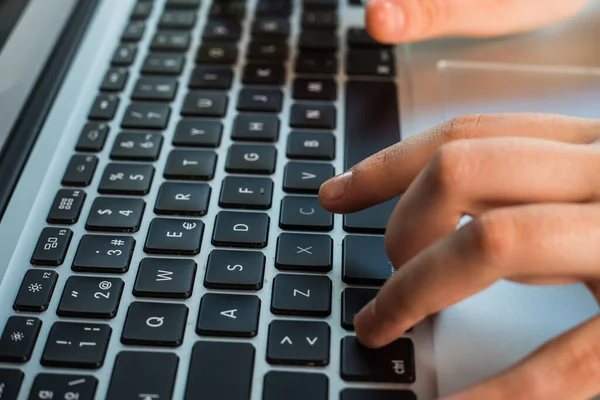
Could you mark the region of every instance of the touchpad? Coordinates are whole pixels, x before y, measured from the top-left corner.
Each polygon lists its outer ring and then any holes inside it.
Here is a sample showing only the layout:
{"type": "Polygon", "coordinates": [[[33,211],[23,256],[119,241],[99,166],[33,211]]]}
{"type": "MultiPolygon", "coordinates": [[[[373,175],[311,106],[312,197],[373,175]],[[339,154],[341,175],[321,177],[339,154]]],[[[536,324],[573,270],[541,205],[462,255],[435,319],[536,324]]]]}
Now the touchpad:
{"type": "Polygon", "coordinates": [[[597,119],[600,115],[599,101],[600,97],[600,69],[574,67],[511,65],[498,63],[472,62],[442,60],[437,63],[437,74],[439,81],[445,120],[464,114],[482,113],[530,112],[553,113],[597,119]]]}
{"type": "MultiPolygon", "coordinates": [[[[593,298],[582,285],[555,287],[537,287],[501,282],[481,293],[439,314],[435,321],[435,351],[438,368],[438,381],[441,394],[448,394],[476,382],[513,364],[543,343],[597,313],[599,308],[593,298]]],[[[445,120],[462,114],[481,113],[528,112],[556,113],[582,117],[597,118],[600,114],[600,76],[589,70],[538,67],[537,71],[528,67],[443,62],[438,63],[438,74],[444,99],[443,107],[445,120]]]]}

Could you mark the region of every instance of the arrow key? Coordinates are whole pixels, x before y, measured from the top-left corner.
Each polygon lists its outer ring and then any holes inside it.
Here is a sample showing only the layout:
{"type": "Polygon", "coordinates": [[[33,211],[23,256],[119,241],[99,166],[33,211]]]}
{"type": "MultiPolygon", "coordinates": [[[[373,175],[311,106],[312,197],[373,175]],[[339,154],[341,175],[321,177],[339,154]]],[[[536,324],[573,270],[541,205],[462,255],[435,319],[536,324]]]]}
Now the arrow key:
{"type": "Polygon", "coordinates": [[[326,181],[334,176],[334,170],[333,165],[321,163],[312,163],[290,162],[285,167],[283,183],[283,191],[290,193],[294,193],[317,194],[321,185],[326,181]]]}
{"type": "Polygon", "coordinates": [[[251,295],[223,294],[210,293],[204,295],[201,301],[196,332],[202,335],[244,337],[253,337],[257,335],[260,310],[260,300],[257,296],[251,295]]]}
{"type": "Polygon", "coordinates": [[[328,324],[324,322],[301,321],[275,320],[270,325],[269,329],[267,353],[267,361],[272,364],[299,365],[316,365],[323,366],[329,364],[330,328],[328,324]]]}

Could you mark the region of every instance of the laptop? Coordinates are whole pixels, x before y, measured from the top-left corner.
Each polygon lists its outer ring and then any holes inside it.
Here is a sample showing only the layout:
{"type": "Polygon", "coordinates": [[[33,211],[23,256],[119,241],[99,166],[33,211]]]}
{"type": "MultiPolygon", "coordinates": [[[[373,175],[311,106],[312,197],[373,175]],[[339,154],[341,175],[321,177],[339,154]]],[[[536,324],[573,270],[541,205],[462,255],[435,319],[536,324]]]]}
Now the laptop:
{"type": "Polygon", "coordinates": [[[598,306],[582,286],[532,287],[503,282],[420,323],[389,346],[375,351],[361,347],[354,335],[352,318],[393,272],[382,245],[387,218],[396,200],[351,215],[332,215],[320,207],[316,195],[322,182],[375,152],[441,122],[461,114],[517,111],[552,112],[592,118],[600,116],[600,56],[595,45],[599,32],[600,2],[592,2],[578,17],[534,33],[489,40],[446,39],[396,46],[381,45],[370,39],[363,27],[364,6],[353,0],[0,0],[0,399],[78,400],[253,399],[430,400],[466,387],[511,365],[547,340],[598,312],[598,306]]]}

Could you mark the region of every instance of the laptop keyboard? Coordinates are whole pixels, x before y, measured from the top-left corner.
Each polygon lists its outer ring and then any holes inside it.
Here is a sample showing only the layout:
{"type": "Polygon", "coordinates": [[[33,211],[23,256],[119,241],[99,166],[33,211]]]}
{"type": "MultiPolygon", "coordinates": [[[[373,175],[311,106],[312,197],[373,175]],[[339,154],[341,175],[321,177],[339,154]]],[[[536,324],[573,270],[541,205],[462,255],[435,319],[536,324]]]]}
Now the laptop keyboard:
{"type": "Polygon", "coordinates": [[[30,268],[24,272],[0,340],[0,399],[93,399],[274,399],[413,400],[418,397],[410,385],[418,379],[413,331],[380,351],[363,348],[353,335],[353,317],[393,272],[385,253],[382,234],[394,201],[338,219],[321,207],[316,196],[322,183],[343,169],[399,140],[398,101],[394,76],[397,69],[394,48],[374,42],[362,28],[340,29],[346,0],[195,0],[137,0],[91,106],[63,173],[54,198],[43,199],[47,224],[30,248],[30,268]],[[188,61],[194,66],[185,74],[188,61]],[[202,37],[195,47],[197,31],[202,37]]]}

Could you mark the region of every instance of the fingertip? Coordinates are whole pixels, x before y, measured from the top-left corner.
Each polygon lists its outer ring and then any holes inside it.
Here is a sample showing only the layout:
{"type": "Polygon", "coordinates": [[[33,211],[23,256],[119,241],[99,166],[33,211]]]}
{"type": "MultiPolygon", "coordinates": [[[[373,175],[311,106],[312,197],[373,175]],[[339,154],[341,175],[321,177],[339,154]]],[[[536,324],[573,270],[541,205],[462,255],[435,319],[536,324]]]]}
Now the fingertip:
{"type": "Polygon", "coordinates": [[[366,305],[355,317],[354,322],[354,326],[357,338],[363,346],[374,349],[379,348],[387,344],[380,339],[378,332],[379,332],[377,320],[375,313],[375,305],[376,299],[374,299],[366,305]]]}
{"type": "Polygon", "coordinates": [[[375,40],[385,43],[395,43],[401,40],[403,31],[405,26],[405,17],[403,8],[398,4],[391,0],[372,0],[367,4],[366,11],[366,26],[369,33],[375,40]]]}
{"type": "Polygon", "coordinates": [[[347,193],[353,176],[352,170],[349,170],[328,180],[321,185],[319,192],[319,200],[321,204],[326,210],[335,212],[338,204],[343,200],[347,193]]]}

